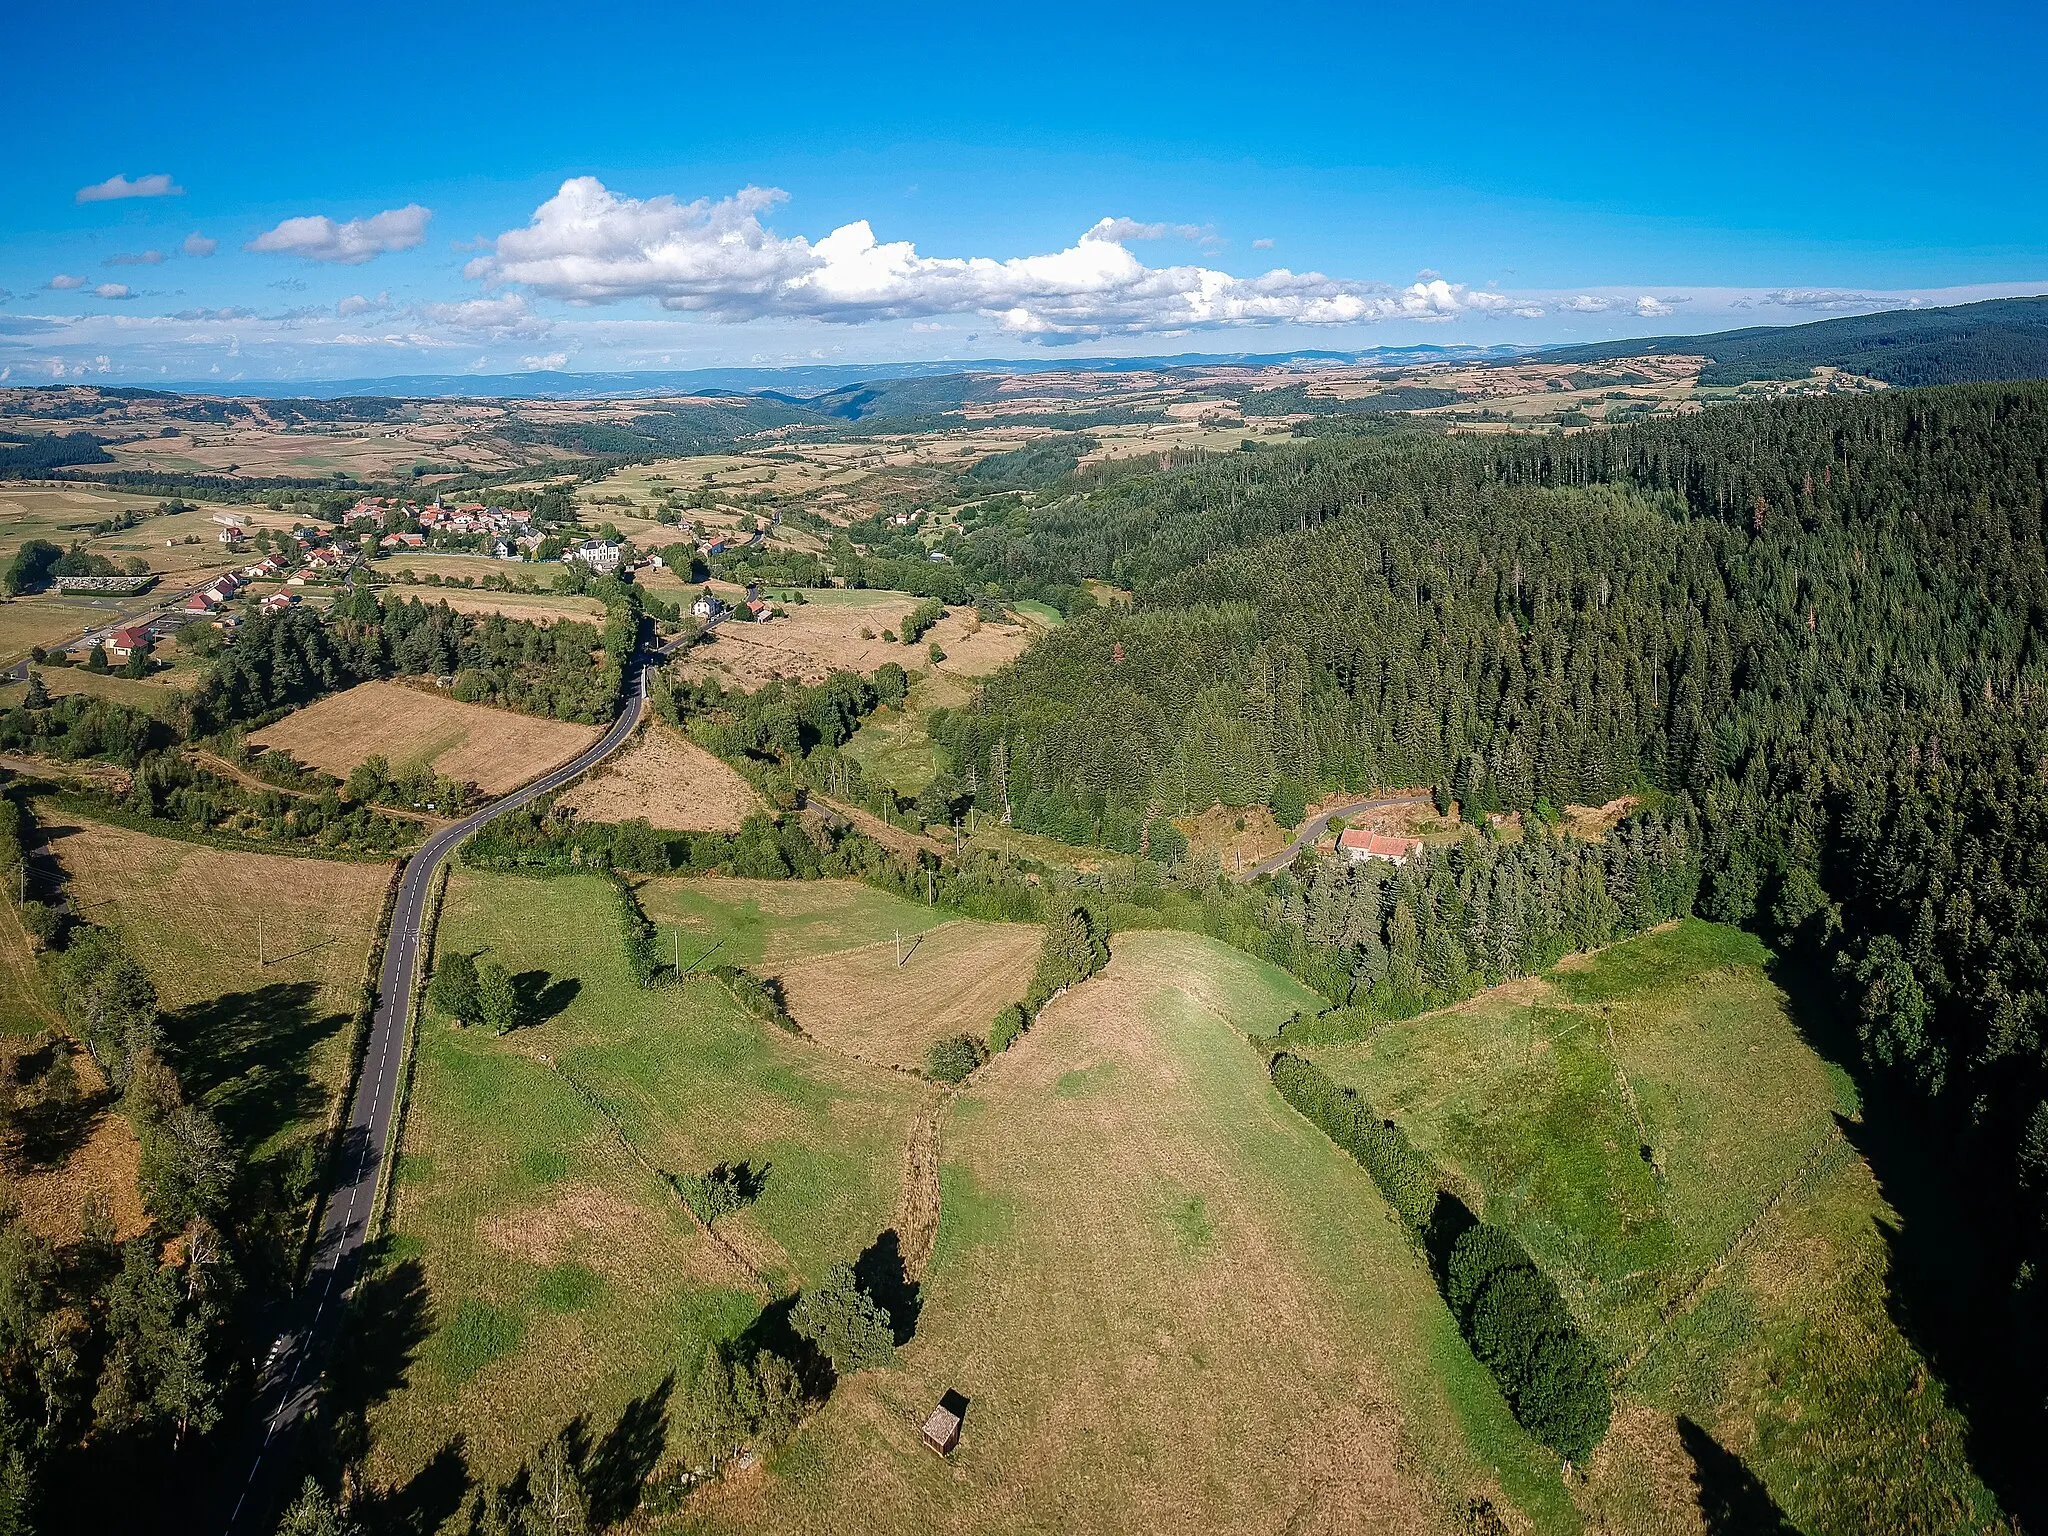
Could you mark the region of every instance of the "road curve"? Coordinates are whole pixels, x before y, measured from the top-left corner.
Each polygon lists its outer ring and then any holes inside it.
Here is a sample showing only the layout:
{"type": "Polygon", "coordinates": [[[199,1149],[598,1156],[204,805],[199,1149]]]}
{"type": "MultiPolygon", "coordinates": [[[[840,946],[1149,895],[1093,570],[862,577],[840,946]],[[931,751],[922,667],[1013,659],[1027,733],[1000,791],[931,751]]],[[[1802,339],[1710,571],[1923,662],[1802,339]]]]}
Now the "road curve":
{"type": "Polygon", "coordinates": [[[394,903],[365,1056],[335,1159],[336,1184],[327,1197],[310,1271],[259,1374],[257,1393],[263,1437],[228,1519],[227,1531],[258,1530],[277,1502],[278,1480],[288,1470],[290,1433],[317,1396],[322,1364],[336,1337],[372,1222],[381,1171],[404,1070],[405,1039],[429,890],[437,869],[459,843],[493,819],[559,787],[622,745],[638,726],[647,698],[647,670],[633,665],[624,680],[625,705],[605,736],[575,759],[427,838],[407,862],[394,903]]]}
{"type": "Polygon", "coordinates": [[[1289,845],[1278,853],[1242,872],[1237,878],[1245,882],[1274,873],[1290,864],[1300,851],[1324,834],[1331,819],[1337,817],[1349,817],[1361,813],[1402,806],[1435,803],[1427,794],[1374,799],[1329,808],[1308,821],[1289,845]]]}

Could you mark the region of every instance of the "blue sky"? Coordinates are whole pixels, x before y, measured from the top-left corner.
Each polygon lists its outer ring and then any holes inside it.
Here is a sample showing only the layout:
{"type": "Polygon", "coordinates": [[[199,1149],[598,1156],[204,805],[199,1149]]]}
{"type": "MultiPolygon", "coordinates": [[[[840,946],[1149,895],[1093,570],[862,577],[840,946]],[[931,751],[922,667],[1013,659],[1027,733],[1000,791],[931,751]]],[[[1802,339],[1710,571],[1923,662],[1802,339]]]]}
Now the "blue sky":
{"type": "Polygon", "coordinates": [[[278,378],[1017,356],[1560,341],[1789,322],[1902,304],[2048,290],[2048,7],[1618,6],[946,7],[665,6],[46,7],[10,21],[7,155],[0,159],[0,361],[7,381],[278,378]]]}

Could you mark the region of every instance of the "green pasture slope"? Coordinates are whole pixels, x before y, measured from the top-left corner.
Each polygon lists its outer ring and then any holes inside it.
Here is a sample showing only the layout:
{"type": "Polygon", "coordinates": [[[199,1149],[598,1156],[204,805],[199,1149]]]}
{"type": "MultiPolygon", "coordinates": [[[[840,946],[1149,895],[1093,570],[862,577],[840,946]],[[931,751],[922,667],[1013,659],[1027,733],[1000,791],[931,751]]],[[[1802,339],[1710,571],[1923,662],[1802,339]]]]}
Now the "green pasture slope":
{"type": "MultiPolygon", "coordinates": [[[[1617,1371],[1625,1419],[1629,1401],[1694,1423],[1747,1465],[1804,1533],[1997,1529],[1994,1501],[1972,1472],[1940,1385],[1886,1313],[1887,1226],[1897,1221],[1852,1142],[1858,1105],[1851,1080],[1807,1045],[1766,969],[1771,955],[1749,933],[1689,919],[1451,1010],[1388,1026],[1367,1042],[1304,1049],[1336,1078],[1358,1089],[1430,1153],[1477,1214],[1512,1228],[1554,1279],[1617,1371]]],[[[1631,1468],[1602,1514],[1623,1529],[1656,1529],[1649,1500],[1629,1513],[1631,1468]]]]}
{"type": "MultiPolygon", "coordinates": [[[[777,1291],[796,1288],[834,1259],[855,1256],[892,1222],[919,1086],[913,1079],[832,1056],[749,1017],[712,981],[652,992],[635,987],[622,957],[611,893],[596,875],[545,879],[458,869],[451,880],[436,946],[494,958],[514,973],[535,1021],[502,1037],[429,1015],[422,1021],[380,1305],[409,1319],[416,1338],[407,1367],[382,1386],[372,1416],[379,1479],[407,1480],[458,1433],[477,1482],[506,1477],[533,1446],[579,1412],[602,1430],[631,1399],[695,1368],[707,1340],[736,1337],[763,1305],[750,1276],[701,1234],[652,1170],[700,1172],[721,1162],[748,1162],[768,1175],[758,1202],[718,1223],[722,1234],[777,1291]]],[[[729,926],[750,923],[743,898],[729,926]]]]}

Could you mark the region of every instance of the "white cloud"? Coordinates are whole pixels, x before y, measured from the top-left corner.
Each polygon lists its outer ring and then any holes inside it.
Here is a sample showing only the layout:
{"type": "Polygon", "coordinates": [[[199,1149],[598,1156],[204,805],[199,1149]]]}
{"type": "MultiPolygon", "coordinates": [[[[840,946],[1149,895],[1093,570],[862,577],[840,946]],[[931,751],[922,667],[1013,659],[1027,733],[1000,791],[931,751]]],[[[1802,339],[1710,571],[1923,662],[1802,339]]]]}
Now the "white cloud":
{"type": "Polygon", "coordinates": [[[85,277],[60,273],[53,276],[45,286],[53,290],[70,290],[80,288],[86,285],[87,281],[85,277]]]}
{"type": "Polygon", "coordinates": [[[125,266],[158,265],[166,259],[162,250],[150,249],[137,253],[120,253],[105,258],[102,265],[113,266],[125,266]]]}
{"type": "Polygon", "coordinates": [[[552,322],[534,312],[523,295],[514,293],[473,299],[455,303],[436,303],[419,306],[413,313],[432,324],[469,335],[487,336],[496,339],[538,339],[552,329],[552,322]]]}
{"type": "Polygon", "coordinates": [[[583,306],[650,297],[666,308],[732,321],[777,317],[848,323],[978,312],[1013,335],[1052,341],[1268,324],[1345,325],[1392,319],[1445,320],[1468,308],[1469,290],[1438,278],[1397,291],[1387,285],[1277,269],[1248,279],[1200,266],[1146,267],[1121,242],[1172,232],[1202,238],[1204,230],[1103,219],[1062,252],[1009,259],[924,257],[908,242],[879,242],[865,219],[842,226],[818,241],[778,235],[761,223],[761,215],[787,196],[774,189],[748,188],[722,201],[622,198],[589,177],[567,181],[523,229],[506,231],[464,273],[583,306]]]}
{"type": "Polygon", "coordinates": [[[1895,307],[1896,301],[1887,297],[1850,291],[1805,289],[1779,289],[1765,292],[1758,302],[1767,305],[1822,312],[1844,312],[1881,309],[1895,307]]]}
{"type": "Polygon", "coordinates": [[[412,248],[422,243],[432,211],[416,204],[341,223],[322,215],[288,218],[244,247],[251,251],[297,255],[309,260],[346,265],[361,265],[386,252],[412,248]]]}
{"type": "Polygon", "coordinates": [[[393,307],[387,291],[380,291],[374,298],[359,294],[344,297],[335,305],[335,313],[338,318],[348,318],[362,314],[387,312],[393,307]]]}
{"type": "Polygon", "coordinates": [[[125,300],[132,296],[130,288],[126,285],[115,283],[103,283],[94,288],[93,293],[99,298],[106,300],[125,300]]]}
{"type": "Polygon", "coordinates": [[[1634,312],[1639,318],[1660,318],[1674,313],[1674,304],[1646,295],[1638,298],[1634,306],[1634,312]]]}
{"type": "Polygon", "coordinates": [[[1253,249],[1272,249],[1276,242],[1270,237],[1255,238],[1251,243],[1253,249]]]}
{"type": "Polygon", "coordinates": [[[535,371],[554,371],[562,369],[568,361],[568,353],[558,351],[543,355],[522,357],[521,364],[524,369],[535,371]]]}
{"type": "Polygon", "coordinates": [[[1546,313],[1545,309],[1539,304],[1530,303],[1518,305],[1509,311],[1514,316],[1531,319],[1543,317],[1546,313]]]}
{"type": "Polygon", "coordinates": [[[193,257],[208,257],[213,255],[218,247],[218,241],[195,231],[184,239],[182,249],[185,255],[193,257]]]}
{"type": "Polygon", "coordinates": [[[1558,306],[1560,310],[1575,313],[1602,313],[1613,307],[1614,300],[1598,296],[1581,294],[1562,301],[1558,306]]]}
{"type": "Polygon", "coordinates": [[[106,181],[79,189],[75,195],[75,201],[81,204],[93,202],[139,198],[152,198],[170,195],[184,195],[184,189],[174,184],[168,174],[158,173],[141,176],[132,181],[120,174],[110,177],[106,181]]]}

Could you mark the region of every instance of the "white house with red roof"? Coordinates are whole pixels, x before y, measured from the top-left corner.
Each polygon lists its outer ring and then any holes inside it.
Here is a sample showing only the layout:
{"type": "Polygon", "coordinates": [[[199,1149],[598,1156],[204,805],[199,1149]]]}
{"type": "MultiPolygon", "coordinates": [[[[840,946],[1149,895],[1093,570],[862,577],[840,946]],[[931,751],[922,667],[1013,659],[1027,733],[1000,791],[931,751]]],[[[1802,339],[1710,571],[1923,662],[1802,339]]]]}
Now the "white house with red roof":
{"type": "Polygon", "coordinates": [[[1354,864],[1375,859],[1400,865],[1422,850],[1423,844],[1420,839],[1390,836],[1358,828],[1348,828],[1339,835],[1337,846],[1338,853],[1354,864]]]}

